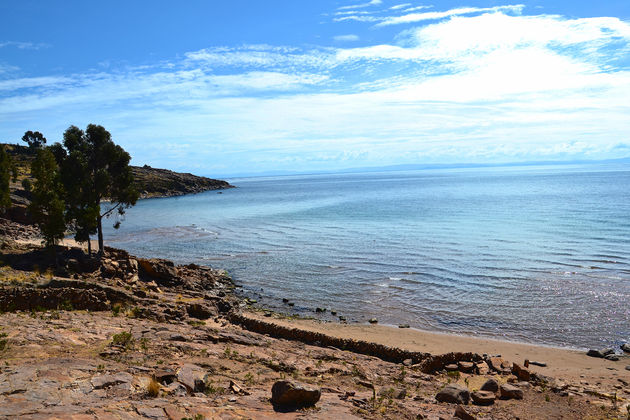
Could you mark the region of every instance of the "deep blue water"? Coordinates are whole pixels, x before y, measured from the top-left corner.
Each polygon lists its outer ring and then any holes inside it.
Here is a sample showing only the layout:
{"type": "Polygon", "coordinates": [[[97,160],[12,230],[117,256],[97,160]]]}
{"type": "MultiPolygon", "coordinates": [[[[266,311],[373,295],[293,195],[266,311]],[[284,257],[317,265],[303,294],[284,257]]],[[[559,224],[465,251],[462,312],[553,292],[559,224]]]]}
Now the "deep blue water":
{"type": "Polygon", "coordinates": [[[386,324],[407,324],[420,329],[497,337],[520,341],[577,347],[612,345],[630,339],[630,165],[586,165],[573,166],[443,170],[232,179],[235,189],[174,198],[142,200],[128,212],[118,232],[108,227],[105,236],[106,243],[137,255],[169,258],[181,263],[194,262],[227,269],[244,291],[267,305],[304,314],[319,306],[335,309],[350,320],[363,322],[373,316],[386,324]],[[297,302],[294,309],[282,305],[283,296],[297,302]]]}

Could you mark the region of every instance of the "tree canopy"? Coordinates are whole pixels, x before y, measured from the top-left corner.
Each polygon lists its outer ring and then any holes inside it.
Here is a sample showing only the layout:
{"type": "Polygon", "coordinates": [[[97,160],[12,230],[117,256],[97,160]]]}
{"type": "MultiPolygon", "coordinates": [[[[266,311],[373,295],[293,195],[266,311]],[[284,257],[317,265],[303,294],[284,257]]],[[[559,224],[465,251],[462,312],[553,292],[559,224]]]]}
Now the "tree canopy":
{"type": "Polygon", "coordinates": [[[31,150],[35,150],[39,149],[45,145],[47,141],[43,134],[37,131],[33,132],[34,131],[26,131],[22,138],[22,141],[26,142],[31,150]]]}
{"type": "Polygon", "coordinates": [[[48,247],[52,247],[58,243],[64,236],[66,227],[64,214],[65,204],[63,199],[64,195],[64,191],[58,166],[54,156],[50,150],[45,148],[38,150],[35,160],[32,163],[31,171],[35,180],[32,189],[32,199],[29,210],[40,229],[44,238],[44,244],[48,247]]]}
{"type": "Polygon", "coordinates": [[[3,213],[6,209],[10,207],[11,203],[9,185],[12,174],[14,179],[17,177],[17,171],[10,156],[6,151],[4,146],[0,144],[0,213],[3,213]]]}
{"type": "MultiPolygon", "coordinates": [[[[68,212],[74,220],[77,240],[87,240],[95,231],[98,235],[99,253],[103,251],[102,219],[116,212],[120,215],[124,214],[125,210],[136,203],[139,195],[133,184],[133,175],[129,165],[130,156],[124,149],[113,142],[110,134],[103,126],[91,124],[84,131],[73,125],[65,131],[63,143],[66,156],[57,148],[56,153],[63,157],[62,178],[69,194],[68,212]],[[103,212],[100,202],[105,199],[109,200],[109,204],[103,212]]],[[[118,227],[118,222],[113,226],[118,227]]]]}

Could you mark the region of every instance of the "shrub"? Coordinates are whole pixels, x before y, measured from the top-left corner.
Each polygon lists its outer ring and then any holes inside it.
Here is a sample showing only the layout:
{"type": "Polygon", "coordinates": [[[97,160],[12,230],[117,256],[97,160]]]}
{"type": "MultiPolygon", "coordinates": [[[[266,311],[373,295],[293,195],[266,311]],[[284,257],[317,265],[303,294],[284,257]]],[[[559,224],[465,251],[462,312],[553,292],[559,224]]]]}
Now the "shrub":
{"type": "Polygon", "coordinates": [[[133,346],[135,341],[132,334],[129,332],[124,331],[114,335],[112,339],[112,344],[121,347],[125,349],[131,349],[133,346]]]}
{"type": "Polygon", "coordinates": [[[160,384],[153,378],[152,377],[147,386],[147,395],[153,398],[157,397],[159,394],[160,388],[160,384]]]}

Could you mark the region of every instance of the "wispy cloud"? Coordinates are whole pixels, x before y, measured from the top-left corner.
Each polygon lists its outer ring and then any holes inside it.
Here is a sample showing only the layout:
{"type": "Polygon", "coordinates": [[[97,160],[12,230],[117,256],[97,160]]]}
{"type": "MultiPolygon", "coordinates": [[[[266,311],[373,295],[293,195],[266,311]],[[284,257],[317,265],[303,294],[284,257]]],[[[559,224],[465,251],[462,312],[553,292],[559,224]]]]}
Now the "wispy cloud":
{"type": "Polygon", "coordinates": [[[371,0],[371,1],[364,3],[357,4],[344,6],[338,8],[337,10],[341,10],[356,9],[369,7],[373,6],[377,6],[381,4],[382,4],[382,0],[371,0]]]}
{"type": "Polygon", "coordinates": [[[411,23],[432,20],[437,20],[453,16],[473,14],[487,12],[504,12],[521,13],[525,5],[508,5],[506,6],[499,6],[487,8],[467,7],[458,8],[440,12],[411,13],[403,15],[384,18],[376,26],[381,26],[411,23]]]}
{"type": "Polygon", "coordinates": [[[49,47],[49,45],[44,43],[21,42],[17,41],[7,41],[1,42],[0,40],[0,48],[8,47],[12,47],[24,50],[36,50],[49,47]]]}
{"type": "Polygon", "coordinates": [[[338,35],[333,37],[334,40],[340,42],[352,42],[357,41],[361,38],[357,35],[353,34],[350,34],[346,35],[338,35]]]}
{"type": "MultiPolygon", "coordinates": [[[[62,76],[6,78],[0,82],[0,134],[21,133],[30,128],[58,135],[71,123],[82,126],[93,121],[104,124],[134,157],[136,162],[208,173],[244,171],[254,165],[260,170],[328,169],[413,162],[495,161],[589,157],[617,157],[628,152],[630,98],[630,23],[613,17],[572,19],[554,15],[520,15],[514,5],[465,13],[456,8],[399,34],[395,41],[354,48],[245,45],[238,47],[212,47],[186,53],[182,58],[150,66],[62,76]],[[173,163],[174,149],[195,152],[182,155],[179,165],[173,163]]],[[[355,41],[354,35],[342,35],[338,41],[355,41]]]]}

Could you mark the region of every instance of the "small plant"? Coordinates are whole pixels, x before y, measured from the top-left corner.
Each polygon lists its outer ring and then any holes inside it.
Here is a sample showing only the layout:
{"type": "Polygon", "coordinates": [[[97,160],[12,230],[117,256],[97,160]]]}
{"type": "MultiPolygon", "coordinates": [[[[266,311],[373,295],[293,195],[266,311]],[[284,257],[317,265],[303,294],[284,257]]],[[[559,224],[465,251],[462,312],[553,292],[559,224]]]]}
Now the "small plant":
{"type": "Polygon", "coordinates": [[[458,371],[449,371],[448,373],[447,371],[447,376],[456,380],[458,380],[460,377],[460,372],[458,371]]]}
{"type": "Polygon", "coordinates": [[[7,347],[8,341],[6,337],[7,337],[7,333],[3,333],[0,333],[0,351],[4,351],[7,347]]]}
{"type": "Polygon", "coordinates": [[[59,304],[59,308],[60,310],[71,311],[73,310],[73,306],[71,302],[68,300],[66,300],[59,304]]]}
{"type": "Polygon", "coordinates": [[[205,420],[205,416],[204,416],[201,414],[196,414],[192,417],[184,417],[180,420],[205,420]]]}
{"type": "Polygon", "coordinates": [[[140,342],[140,348],[146,353],[148,350],[149,339],[147,337],[143,337],[139,340],[140,342]]]}
{"type": "Polygon", "coordinates": [[[245,383],[251,386],[253,386],[255,382],[253,374],[250,372],[248,372],[245,376],[245,383]]]}
{"type": "Polygon", "coordinates": [[[226,347],[223,354],[225,358],[231,358],[232,352],[229,346],[226,346],[226,347]]]}
{"type": "Polygon", "coordinates": [[[153,378],[151,378],[151,379],[147,385],[147,395],[150,397],[154,398],[158,396],[159,394],[160,388],[160,384],[153,378]]]}
{"type": "Polygon", "coordinates": [[[550,402],[550,396],[547,394],[545,394],[545,400],[546,402],[550,402]]]}
{"type": "Polygon", "coordinates": [[[103,371],[105,367],[103,364],[99,364],[97,367],[98,372],[99,371],[103,371]]]}
{"type": "Polygon", "coordinates": [[[122,304],[120,303],[116,303],[112,305],[112,313],[115,317],[119,316],[120,312],[122,309],[122,304]]]}
{"type": "Polygon", "coordinates": [[[133,346],[135,341],[132,334],[129,332],[124,331],[114,335],[112,339],[112,345],[119,346],[126,350],[131,349],[133,346]]]}

